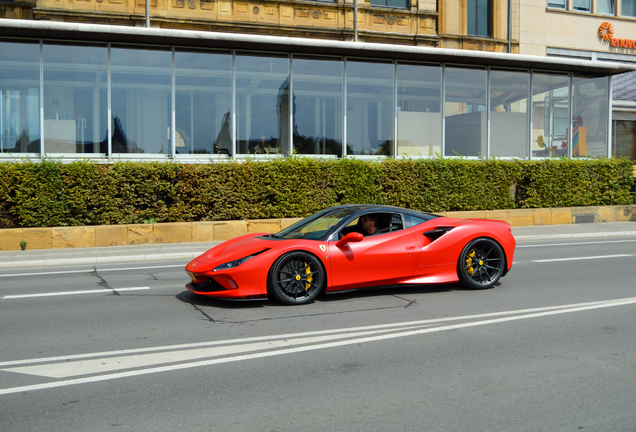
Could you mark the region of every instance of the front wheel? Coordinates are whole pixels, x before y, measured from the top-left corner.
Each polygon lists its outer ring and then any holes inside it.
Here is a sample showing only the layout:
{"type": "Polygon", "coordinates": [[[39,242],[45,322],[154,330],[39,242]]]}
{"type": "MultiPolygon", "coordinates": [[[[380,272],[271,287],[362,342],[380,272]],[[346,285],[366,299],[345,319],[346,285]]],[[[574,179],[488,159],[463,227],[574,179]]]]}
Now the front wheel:
{"type": "Polygon", "coordinates": [[[317,297],[322,290],[325,282],[325,275],[322,263],[314,256],[308,253],[299,251],[289,253],[282,256],[277,259],[270,270],[268,278],[268,286],[270,294],[284,304],[295,305],[304,304],[310,302],[317,297]]]}
{"type": "Polygon", "coordinates": [[[475,239],[468,243],[461,252],[458,263],[458,276],[462,285],[472,289],[484,289],[489,288],[497,282],[504,272],[505,266],[505,255],[500,245],[492,239],[483,237],[475,239]]]}

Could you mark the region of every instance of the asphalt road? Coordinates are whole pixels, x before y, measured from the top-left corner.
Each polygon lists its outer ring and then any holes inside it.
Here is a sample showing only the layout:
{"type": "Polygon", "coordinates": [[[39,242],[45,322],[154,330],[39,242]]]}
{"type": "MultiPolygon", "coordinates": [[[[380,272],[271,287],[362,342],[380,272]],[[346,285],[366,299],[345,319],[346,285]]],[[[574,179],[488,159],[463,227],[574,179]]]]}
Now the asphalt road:
{"type": "Polygon", "coordinates": [[[513,270],[491,290],[469,291],[455,285],[404,287],[324,296],[313,304],[297,307],[282,306],[272,301],[224,302],[193,296],[185,290],[184,262],[168,262],[4,270],[0,271],[0,431],[469,431],[636,431],[636,237],[593,240],[568,240],[518,243],[513,270]]]}

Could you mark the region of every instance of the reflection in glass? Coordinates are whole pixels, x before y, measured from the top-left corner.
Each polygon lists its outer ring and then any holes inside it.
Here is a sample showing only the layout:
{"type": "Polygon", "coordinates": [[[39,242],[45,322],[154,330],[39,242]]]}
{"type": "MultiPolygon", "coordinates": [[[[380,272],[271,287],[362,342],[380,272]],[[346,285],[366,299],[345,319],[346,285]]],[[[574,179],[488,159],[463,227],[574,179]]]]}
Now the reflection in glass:
{"type": "Polygon", "coordinates": [[[171,79],[172,73],[171,52],[158,50],[111,48],[112,117],[112,153],[131,153],[170,154],[171,102],[171,79]]]}
{"type": "Polygon", "coordinates": [[[236,55],[237,144],[237,154],[265,154],[278,153],[285,154],[289,152],[289,133],[290,129],[289,116],[289,59],[281,57],[264,57],[241,55],[236,55]]]}
{"type": "Polygon", "coordinates": [[[175,154],[221,154],[230,155],[232,151],[231,116],[231,97],[232,59],[230,54],[183,52],[175,52],[176,98],[175,103],[176,109],[175,154]]]}
{"type": "Polygon", "coordinates": [[[527,112],[530,77],[529,73],[492,70],[490,74],[490,156],[499,157],[506,157],[527,158],[528,152],[527,140],[528,140],[527,127],[528,119],[527,112]]]}
{"type": "Polygon", "coordinates": [[[601,14],[605,14],[614,15],[615,13],[615,0],[598,0],[598,13],[601,14]]]}
{"type": "Polygon", "coordinates": [[[29,44],[0,42],[0,153],[40,153],[39,89],[40,85],[40,44],[29,44]]]}
{"type": "Polygon", "coordinates": [[[634,161],[636,160],[636,121],[622,120],[614,120],[612,129],[614,135],[612,148],[613,148],[612,157],[626,157],[634,161]]]}
{"type": "Polygon", "coordinates": [[[561,75],[533,74],[532,95],[532,157],[557,157],[568,156],[568,130],[569,124],[568,120],[569,104],[569,77],[561,75]]]}
{"type": "Polygon", "coordinates": [[[622,0],[622,16],[635,17],[636,17],[636,0],[622,0]]]}
{"type": "Polygon", "coordinates": [[[573,10],[583,12],[590,12],[591,10],[591,0],[573,0],[573,10]]]}
{"type": "Polygon", "coordinates": [[[441,112],[441,67],[433,66],[399,64],[397,70],[398,104],[397,119],[398,123],[397,130],[397,156],[410,156],[412,157],[441,155],[441,127],[442,123],[441,112]]]}
{"type": "Polygon", "coordinates": [[[343,62],[339,61],[293,58],[293,65],[294,121],[293,134],[294,152],[302,154],[342,155],[343,123],[342,117],[343,97],[343,62]]]}
{"type": "Polygon", "coordinates": [[[592,78],[576,77],[573,80],[572,135],[572,156],[581,157],[591,156],[606,157],[608,153],[608,141],[607,137],[609,100],[609,77],[592,78]]]}
{"type": "Polygon", "coordinates": [[[566,9],[566,0],[548,0],[548,7],[551,8],[566,9]]]}
{"type": "Polygon", "coordinates": [[[467,0],[466,9],[467,7],[467,34],[470,35],[486,37],[490,37],[491,7],[490,0],[467,0]]]}
{"type": "Polygon", "coordinates": [[[486,110],[487,98],[487,70],[452,68],[448,67],[445,72],[445,156],[487,156],[487,114],[486,110]]]}
{"type": "Polygon", "coordinates": [[[43,49],[44,87],[44,150],[46,154],[57,153],[107,153],[107,71],[107,47],[52,45],[44,44],[43,49]]]}
{"type": "Polygon", "coordinates": [[[393,125],[394,85],[393,64],[387,63],[371,63],[352,61],[347,61],[347,154],[354,155],[392,155],[393,145],[392,131],[393,125]]]}

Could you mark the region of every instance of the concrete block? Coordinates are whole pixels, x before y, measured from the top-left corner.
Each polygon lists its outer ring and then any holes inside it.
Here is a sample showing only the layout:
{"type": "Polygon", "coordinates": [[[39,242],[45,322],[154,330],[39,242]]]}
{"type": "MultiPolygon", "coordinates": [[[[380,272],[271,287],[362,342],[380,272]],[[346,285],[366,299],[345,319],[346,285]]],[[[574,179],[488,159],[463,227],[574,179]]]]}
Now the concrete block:
{"type": "Polygon", "coordinates": [[[629,205],[625,206],[617,206],[617,222],[630,221],[636,221],[636,205],[629,205]]]}
{"type": "Polygon", "coordinates": [[[155,224],[132,224],[127,226],[127,239],[129,245],[154,244],[153,225],[155,224]]]}
{"type": "Polygon", "coordinates": [[[551,209],[547,208],[540,208],[536,209],[533,209],[534,217],[533,225],[552,225],[552,214],[551,209]]]}
{"type": "Polygon", "coordinates": [[[597,215],[596,222],[616,222],[618,219],[618,208],[615,206],[601,206],[597,208],[597,215]]]}
{"type": "Polygon", "coordinates": [[[104,225],[95,227],[95,246],[99,247],[104,246],[122,246],[128,244],[127,231],[127,225],[104,225]]]}
{"type": "Polygon", "coordinates": [[[81,227],[55,227],[51,228],[51,245],[53,249],[70,248],[83,248],[94,247],[96,243],[95,238],[95,226],[83,226],[81,227]]]}
{"type": "Polygon", "coordinates": [[[513,212],[510,210],[490,210],[485,212],[485,218],[491,220],[502,220],[508,222],[513,215],[513,212]]]}
{"type": "MultiPolygon", "coordinates": [[[[0,251],[6,251],[21,250],[20,242],[22,241],[23,229],[19,228],[15,229],[0,229],[0,251]]],[[[27,248],[29,246],[27,243],[27,248]]]]}
{"type": "Polygon", "coordinates": [[[216,222],[214,226],[214,241],[223,241],[231,239],[248,233],[247,228],[247,221],[243,220],[239,221],[232,221],[216,222]]]}
{"type": "Polygon", "coordinates": [[[551,217],[552,225],[569,224],[573,224],[572,208],[551,208],[551,217]]]}
{"type": "Polygon", "coordinates": [[[281,226],[280,219],[264,219],[262,220],[251,220],[247,221],[247,227],[248,233],[275,233],[281,231],[281,226]]]}
{"type": "Polygon", "coordinates": [[[177,222],[175,223],[169,223],[153,224],[154,236],[154,243],[158,244],[161,243],[169,243],[192,242],[192,224],[188,222],[177,222]]]}
{"type": "Polygon", "coordinates": [[[451,212],[447,212],[447,216],[451,218],[486,218],[486,211],[455,211],[451,212]]]}
{"type": "Polygon", "coordinates": [[[303,219],[304,218],[284,218],[286,219],[281,219],[280,222],[281,230],[286,228],[303,219]]]}
{"type": "Polygon", "coordinates": [[[512,226],[532,226],[534,223],[534,217],[532,216],[511,216],[509,220],[507,222],[512,226]]]}
{"type": "Polygon", "coordinates": [[[214,227],[217,222],[192,222],[192,242],[207,242],[214,241],[214,227]]]}
{"type": "Polygon", "coordinates": [[[52,249],[52,233],[51,228],[23,228],[22,240],[27,241],[27,250],[40,249],[52,249]]]}

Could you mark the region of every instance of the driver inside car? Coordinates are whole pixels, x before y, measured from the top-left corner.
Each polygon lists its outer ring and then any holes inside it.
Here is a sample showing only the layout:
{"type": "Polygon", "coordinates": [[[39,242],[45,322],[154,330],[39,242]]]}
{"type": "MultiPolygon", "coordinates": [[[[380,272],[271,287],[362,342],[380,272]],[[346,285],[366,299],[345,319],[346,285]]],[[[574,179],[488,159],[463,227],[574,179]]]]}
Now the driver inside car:
{"type": "Polygon", "coordinates": [[[380,233],[377,227],[379,219],[377,215],[373,214],[369,214],[361,217],[361,221],[363,230],[362,234],[366,237],[376,235],[380,233]]]}

